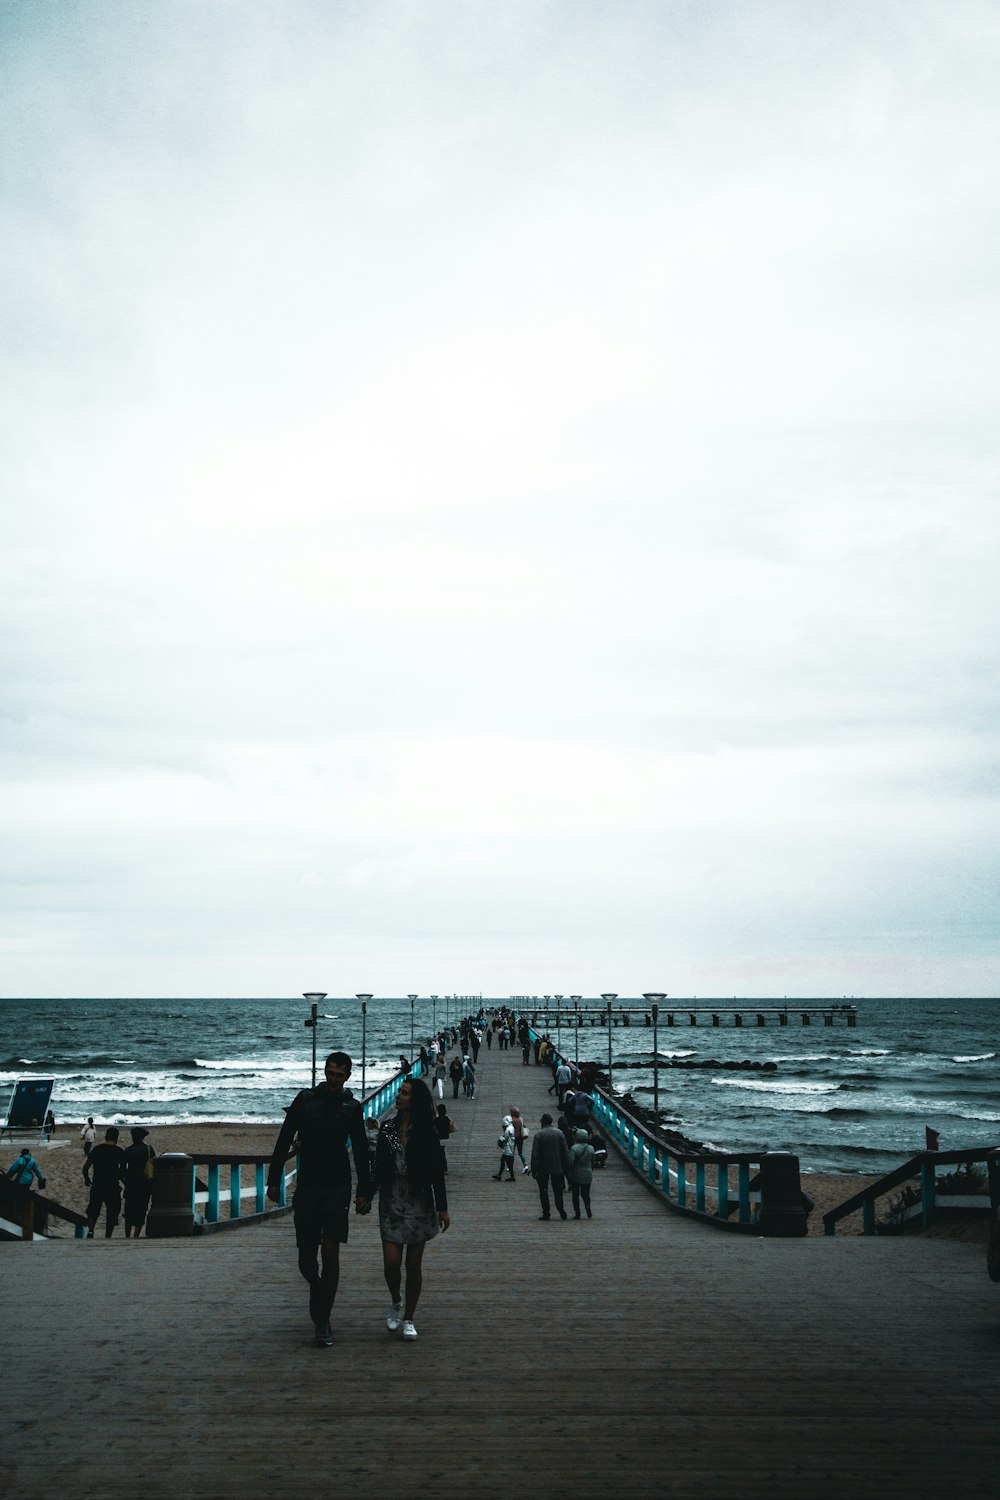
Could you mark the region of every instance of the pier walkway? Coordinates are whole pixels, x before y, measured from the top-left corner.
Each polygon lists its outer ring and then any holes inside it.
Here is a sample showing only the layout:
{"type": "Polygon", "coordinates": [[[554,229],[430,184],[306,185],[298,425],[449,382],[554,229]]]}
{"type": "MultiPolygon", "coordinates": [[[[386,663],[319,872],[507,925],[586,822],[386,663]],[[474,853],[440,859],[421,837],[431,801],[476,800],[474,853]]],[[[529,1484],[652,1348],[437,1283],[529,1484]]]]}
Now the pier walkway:
{"type": "Polygon", "coordinates": [[[387,1334],[376,1216],[352,1220],[334,1318],[335,1348],[314,1349],[290,1218],[193,1240],[59,1242],[0,1246],[0,1346],[2,1350],[0,1491],[11,1500],[211,1497],[301,1500],[303,1495],[503,1497],[636,1496],[777,1497],[994,1496],[1000,1474],[1000,1290],[985,1277],[981,1247],[941,1240],[769,1239],[728,1235],[671,1213],[615,1156],[595,1175],[593,1220],[541,1222],[533,1179],[495,1182],[499,1120],[513,1102],[536,1130],[550,1075],[495,1046],[481,1051],[477,1099],[446,1100],[459,1128],[449,1145],[451,1230],[428,1246],[416,1344],[387,1334]]]}

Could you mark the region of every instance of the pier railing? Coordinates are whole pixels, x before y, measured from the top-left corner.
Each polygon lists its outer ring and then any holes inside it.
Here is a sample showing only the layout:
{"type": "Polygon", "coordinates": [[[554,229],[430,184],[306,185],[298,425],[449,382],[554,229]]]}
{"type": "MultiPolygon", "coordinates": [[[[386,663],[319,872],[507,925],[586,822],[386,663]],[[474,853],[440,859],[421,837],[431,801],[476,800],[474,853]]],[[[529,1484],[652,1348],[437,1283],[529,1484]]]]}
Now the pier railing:
{"type": "MultiPolygon", "coordinates": [[[[676,1149],[597,1085],[589,1091],[594,1101],[593,1117],[630,1167],[673,1210],[721,1229],[772,1237],[799,1237],[807,1233],[807,1222],[802,1200],[798,1158],[788,1153],[760,1151],[743,1153],[691,1152],[676,1149]]],[[[572,1065],[571,1061],[554,1048],[555,1057],[572,1065]]],[[[533,1040],[538,1035],[529,1027],[533,1040]]]]}
{"type": "Polygon", "coordinates": [[[0,1178],[0,1218],[12,1226],[12,1231],[3,1232],[5,1238],[20,1238],[27,1241],[46,1236],[49,1218],[56,1218],[73,1226],[75,1238],[81,1239],[86,1236],[87,1220],[85,1216],[40,1193],[19,1185],[5,1178],[0,1178]]]}
{"type": "Polygon", "coordinates": [[[876,1206],[879,1199],[900,1188],[919,1182],[919,1199],[903,1208],[899,1217],[900,1225],[919,1216],[923,1228],[928,1228],[939,1210],[957,1208],[988,1210],[1000,1206],[1000,1146],[917,1153],[899,1166],[823,1215],[825,1235],[835,1235],[838,1221],[861,1209],[864,1235],[877,1233],[876,1206]],[[989,1189],[988,1194],[941,1194],[938,1190],[938,1173],[942,1167],[981,1165],[985,1167],[989,1189]]]}
{"type": "MultiPolygon", "coordinates": [[[[281,1180],[277,1205],[270,1204],[266,1195],[266,1181],[270,1155],[227,1153],[209,1154],[191,1153],[191,1207],[195,1230],[201,1232],[252,1224],[287,1212],[298,1171],[298,1157],[291,1153],[281,1180]],[[204,1168],[205,1187],[198,1187],[199,1168],[204,1168]]],[[[409,1075],[400,1070],[361,1101],[365,1119],[377,1118],[391,1106],[407,1076],[420,1077],[425,1070],[419,1059],[413,1063],[409,1075]]]]}

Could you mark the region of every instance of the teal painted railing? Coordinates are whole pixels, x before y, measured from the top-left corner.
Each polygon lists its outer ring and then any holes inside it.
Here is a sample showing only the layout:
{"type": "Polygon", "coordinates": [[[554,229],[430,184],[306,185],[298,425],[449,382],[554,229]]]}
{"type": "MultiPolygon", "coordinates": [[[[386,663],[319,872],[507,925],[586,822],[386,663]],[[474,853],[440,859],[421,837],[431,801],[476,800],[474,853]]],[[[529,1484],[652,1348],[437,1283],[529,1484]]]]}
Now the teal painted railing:
{"type": "MultiPolygon", "coordinates": [[[[192,1156],[195,1166],[206,1167],[206,1189],[195,1190],[192,1173],[193,1212],[203,1211],[206,1224],[213,1225],[226,1221],[243,1220],[248,1223],[260,1216],[277,1213],[285,1209],[297,1175],[297,1159],[294,1167],[283,1174],[278,1205],[270,1205],[266,1196],[266,1177],[270,1156],[229,1154],[207,1155],[192,1156]],[[243,1185],[243,1169],[252,1169],[253,1184],[243,1185]],[[228,1168],[228,1183],[223,1177],[228,1168]]],[[[361,1101],[365,1119],[381,1116],[393,1103],[407,1076],[402,1070],[361,1101]]],[[[418,1059],[413,1065],[409,1077],[420,1077],[425,1070],[418,1059]]]]}
{"type": "Polygon", "coordinates": [[[294,1184],[295,1168],[287,1169],[281,1178],[279,1202],[271,1206],[266,1195],[266,1177],[270,1156],[204,1155],[193,1156],[196,1166],[206,1167],[206,1190],[194,1191],[193,1202],[195,1211],[203,1209],[205,1221],[212,1225],[223,1220],[223,1209],[229,1210],[225,1216],[232,1220],[275,1213],[285,1207],[288,1188],[294,1184]],[[249,1168],[253,1177],[252,1185],[243,1186],[243,1170],[249,1168]],[[224,1186],[223,1175],[227,1168],[229,1177],[224,1186]]]}
{"type": "MultiPolygon", "coordinates": [[[[987,1209],[1000,1206],[1000,1146],[918,1153],[887,1174],[823,1215],[825,1235],[835,1236],[837,1223],[851,1213],[861,1210],[863,1234],[870,1235],[876,1234],[876,1204],[879,1199],[895,1189],[912,1182],[920,1183],[920,1216],[923,1228],[929,1227],[939,1205],[937,1174],[941,1167],[982,1164],[987,1170],[989,1185],[989,1198],[984,1194],[980,1200],[970,1195],[966,1207],[987,1209]]],[[[948,1198],[946,1207],[959,1207],[960,1200],[948,1198]]]]}
{"type": "Polygon", "coordinates": [[[412,1065],[409,1076],[401,1070],[379,1088],[366,1096],[362,1103],[365,1118],[378,1118],[390,1107],[407,1077],[418,1078],[424,1074],[425,1070],[419,1058],[412,1065]]]}
{"type": "MultiPolygon", "coordinates": [[[[790,1204],[786,1181],[781,1209],[771,1215],[770,1224],[760,1191],[750,1189],[754,1167],[759,1174],[769,1152],[727,1153],[717,1152],[687,1153],[674,1150],[597,1085],[592,1090],[594,1120],[632,1168],[672,1209],[717,1227],[746,1233],[800,1236],[805,1233],[805,1217],[799,1196],[793,1208],[790,1204]]],[[[769,1154],[795,1163],[795,1179],[797,1183],[797,1160],[782,1153],[769,1154]]],[[[572,1060],[554,1048],[555,1056],[572,1065],[572,1060]]],[[[529,1027],[530,1036],[537,1041],[538,1033],[529,1027]]]]}

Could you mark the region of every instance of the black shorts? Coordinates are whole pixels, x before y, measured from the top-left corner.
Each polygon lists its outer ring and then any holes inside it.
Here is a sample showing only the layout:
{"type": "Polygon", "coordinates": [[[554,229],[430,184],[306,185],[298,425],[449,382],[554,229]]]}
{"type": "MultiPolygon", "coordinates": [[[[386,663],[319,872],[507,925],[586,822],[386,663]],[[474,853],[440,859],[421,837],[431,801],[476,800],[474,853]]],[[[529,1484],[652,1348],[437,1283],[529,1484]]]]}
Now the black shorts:
{"type": "Polygon", "coordinates": [[[297,1189],[293,1198],[293,1213],[297,1248],[302,1249],[315,1249],[323,1240],[347,1243],[352,1184],[348,1181],[323,1188],[297,1189]]]}
{"type": "Polygon", "coordinates": [[[105,1206],[107,1210],[107,1222],[113,1224],[118,1221],[121,1211],[121,1192],[119,1186],[100,1187],[95,1184],[91,1187],[87,1210],[87,1220],[96,1220],[105,1206]]]}

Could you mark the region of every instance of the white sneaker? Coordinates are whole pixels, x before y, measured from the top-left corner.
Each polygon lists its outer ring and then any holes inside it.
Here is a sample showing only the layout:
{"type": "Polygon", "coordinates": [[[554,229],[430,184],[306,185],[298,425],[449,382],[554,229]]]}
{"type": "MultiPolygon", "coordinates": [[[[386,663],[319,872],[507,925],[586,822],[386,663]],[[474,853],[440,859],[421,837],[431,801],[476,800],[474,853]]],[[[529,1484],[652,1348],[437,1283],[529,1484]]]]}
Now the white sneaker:
{"type": "Polygon", "coordinates": [[[405,1340],[413,1340],[417,1339],[418,1335],[417,1331],[412,1321],[408,1320],[403,1320],[402,1325],[402,1338],[405,1340]]]}
{"type": "Polygon", "coordinates": [[[390,1332],[394,1332],[399,1329],[402,1318],[402,1302],[391,1302],[386,1314],[386,1327],[390,1332]]]}

